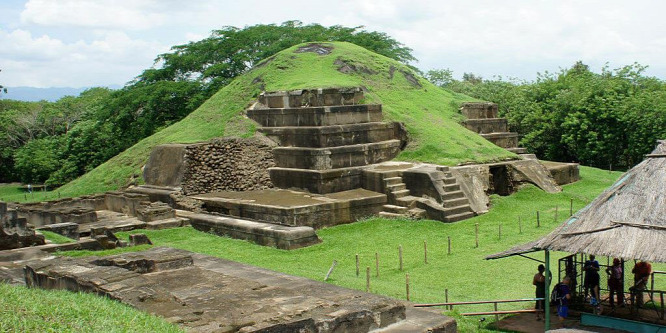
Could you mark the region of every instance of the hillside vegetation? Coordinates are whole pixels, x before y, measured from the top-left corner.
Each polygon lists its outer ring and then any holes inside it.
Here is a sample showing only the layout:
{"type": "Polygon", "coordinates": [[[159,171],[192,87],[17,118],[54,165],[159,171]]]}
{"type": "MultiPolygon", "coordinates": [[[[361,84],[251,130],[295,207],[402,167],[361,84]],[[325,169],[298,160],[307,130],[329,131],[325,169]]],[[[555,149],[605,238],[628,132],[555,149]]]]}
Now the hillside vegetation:
{"type": "Polygon", "coordinates": [[[244,117],[243,112],[256,98],[262,90],[269,91],[327,87],[363,87],[367,90],[365,103],[382,103],[385,119],[404,122],[410,135],[409,147],[397,157],[401,160],[408,160],[450,165],[466,162],[487,162],[510,158],[516,156],[458,125],[462,117],[457,111],[460,104],[474,99],[442,89],[415,74],[408,66],[350,43],[334,42],[320,44],[332,50],[329,54],[321,55],[311,52],[297,52],[305,43],[291,47],[260,63],[253,69],[235,79],[184,119],[145,139],[81,177],[60,188],[61,196],[74,196],[116,189],[127,184],[130,179],[140,177],[140,168],[146,161],[153,146],[166,143],[188,143],[208,140],[215,137],[228,136],[248,137],[255,134],[256,124],[244,117]],[[347,67],[346,74],[340,71],[340,67],[347,67]]]}

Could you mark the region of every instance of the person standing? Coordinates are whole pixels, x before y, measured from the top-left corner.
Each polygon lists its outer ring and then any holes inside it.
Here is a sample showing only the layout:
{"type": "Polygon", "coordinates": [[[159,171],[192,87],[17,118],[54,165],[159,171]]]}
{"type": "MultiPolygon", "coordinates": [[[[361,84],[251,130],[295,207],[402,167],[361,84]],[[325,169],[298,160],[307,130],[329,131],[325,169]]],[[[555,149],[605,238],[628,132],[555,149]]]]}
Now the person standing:
{"type": "Polygon", "coordinates": [[[615,293],[617,300],[617,304],[622,307],[624,306],[624,296],[622,278],[623,280],[623,271],[620,259],[614,257],[613,262],[613,266],[606,268],[606,272],[609,276],[608,277],[608,286],[610,291],[610,295],[609,299],[611,307],[614,307],[614,302],[613,297],[615,293]]]}
{"type": "Polygon", "coordinates": [[[533,280],[533,284],[536,288],[535,294],[536,298],[541,298],[541,300],[537,300],[535,308],[536,312],[536,320],[540,321],[545,308],[544,304],[545,295],[546,291],[545,286],[545,274],[544,276],[545,268],[541,263],[538,267],[538,272],[534,275],[533,280]]]}
{"type": "Polygon", "coordinates": [[[598,304],[599,294],[599,288],[600,278],[599,273],[600,267],[598,261],[596,261],[594,255],[590,255],[588,260],[584,263],[584,269],[585,273],[584,284],[585,296],[586,300],[589,292],[591,295],[590,305],[595,306],[598,304]]]}
{"type": "Polygon", "coordinates": [[[564,320],[568,317],[569,302],[571,298],[571,292],[570,287],[571,279],[569,276],[565,276],[561,283],[557,284],[557,311],[560,322],[563,325],[564,320]]]}
{"type": "Polygon", "coordinates": [[[631,298],[632,304],[634,304],[638,307],[642,307],[644,302],[643,299],[643,291],[646,289],[648,280],[652,269],[651,265],[647,262],[643,261],[640,261],[633,266],[632,272],[634,275],[634,286],[630,288],[631,292],[631,298]]]}

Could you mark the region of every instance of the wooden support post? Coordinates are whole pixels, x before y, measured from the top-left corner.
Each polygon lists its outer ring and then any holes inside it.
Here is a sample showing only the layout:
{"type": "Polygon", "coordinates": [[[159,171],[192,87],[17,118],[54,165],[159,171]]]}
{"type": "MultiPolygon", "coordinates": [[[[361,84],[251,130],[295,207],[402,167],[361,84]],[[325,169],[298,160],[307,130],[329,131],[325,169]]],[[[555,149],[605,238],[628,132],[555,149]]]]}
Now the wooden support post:
{"type": "Polygon", "coordinates": [[[376,264],[375,262],[376,270],[376,277],[379,277],[379,259],[378,252],[375,253],[376,264]]]}
{"type": "Polygon", "coordinates": [[[478,232],[478,225],[479,227],[478,223],[475,223],[475,245],[477,249],[479,247],[478,232]]]}
{"type": "Polygon", "coordinates": [[[366,292],[370,292],[370,268],[371,267],[367,266],[366,271],[366,292]]]}
{"type": "Polygon", "coordinates": [[[522,234],[522,220],[520,216],[519,217],[519,234],[522,234]]]}
{"type": "Polygon", "coordinates": [[[451,252],[451,238],[452,237],[448,236],[448,253],[450,256],[451,252]]]}
{"type": "MultiPolygon", "coordinates": [[[[448,289],[445,289],[445,302],[448,303],[449,303],[448,289]]],[[[445,307],[450,310],[452,309],[452,305],[448,305],[448,306],[445,307]]]]}
{"type": "Polygon", "coordinates": [[[498,227],[498,235],[500,241],[502,237],[502,224],[500,223],[498,227]]]}
{"type": "Polygon", "coordinates": [[[573,214],[573,198],[571,198],[570,201],[570,216],[574,215],[573,214]]]}
{"type": "Polygon", "coordinates": [[[428,262],[428,258],[427,243],[425,239],[424,242],[424,263],[427,264],[428,262]]]}
{"type": "Polygon", "coordinates": [[[359,255],[357,254],[355,255],[356,267],[356,276],[358,277],[360,274],[360,268],[359,255]]]}
{"type": "Polygon", "coordinates": [[[551,277],[550,268],[550,255],[548,250],[545,250],[545,290],[546,290],[544,302],[545,309],[544,320],[545,326],[544,331],[550,330],[550,315],[551,317],[550,310],[550,281],[551,277]]]}
{"type": "Polygon", "coordinates": [[[410,293],[409,278],[409,274],[406,274],[406,300],[409,301],[410,301],[410,293]]]}
{"type": "MultiPolygon", "coordinates": [[[[495,314],[495,327],[499,327],[499,315],[497,314],[495,314]]],[[[498,310],[498,304],[496,303],[494,303],[494,311],[497,312],[498,310]]]]}
{"type": "Polygon", "coordinates": [[[331,266],[326,275],[324,281],[327,281],[330,276],[332,273],[337,264],[337,261],[335,260],[333,260],[332,266],[331,266]]]}
{"type": "Polygon", "coordinates": [[[558,206],[555,207],[554,222],[556,222],[558,221],[558,206]]]}
{"type": "Polygon", "coordinates": [[[399,270],[402,271],[403,271],[403,250],[401,245],[399,245],[399,270]]]}
{"type": "Polygon", "coordinates": [[[537,216],[537,227],[540,227],[540,212],[538,211],[536,212],[537,216]]]}

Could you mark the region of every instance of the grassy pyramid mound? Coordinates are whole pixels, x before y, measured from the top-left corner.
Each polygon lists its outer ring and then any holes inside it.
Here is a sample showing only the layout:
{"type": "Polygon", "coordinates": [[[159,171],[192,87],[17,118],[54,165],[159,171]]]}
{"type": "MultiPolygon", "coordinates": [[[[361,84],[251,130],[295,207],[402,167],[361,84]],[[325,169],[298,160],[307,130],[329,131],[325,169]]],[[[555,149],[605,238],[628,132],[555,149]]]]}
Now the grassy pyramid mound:
{"type": "Polygon", "coordinates": [[[143,140],[81,177],[62,187],[60,191],[63,196],[74,196],[112,190],[126,185],[132,177],[140,177],[140,169],[146,162],[152,148],[157,145],[167,143],[189,143],[209,140],[215,137],[230,136],[248,137],[256,134],[256,124],[244,117],[243,112],[256,98],[262,90],[267,91],[338,87],[365,87],[365,103],[382,103],[385,120],[404,122],[411,138],[407,148],[398,156],[398,160],[427,162],[445,165],[453,165],[470,162],[488,162],[514,157],[512,153],[498,147],[458,124],[463,119],[457,110],[462,102],[473,101],[471,97],[451,92],[433,85],[403,64],[350,43],[336,42],[298,45],[285,50],[265,60],[218,92],[183,120],[143,140]]]}

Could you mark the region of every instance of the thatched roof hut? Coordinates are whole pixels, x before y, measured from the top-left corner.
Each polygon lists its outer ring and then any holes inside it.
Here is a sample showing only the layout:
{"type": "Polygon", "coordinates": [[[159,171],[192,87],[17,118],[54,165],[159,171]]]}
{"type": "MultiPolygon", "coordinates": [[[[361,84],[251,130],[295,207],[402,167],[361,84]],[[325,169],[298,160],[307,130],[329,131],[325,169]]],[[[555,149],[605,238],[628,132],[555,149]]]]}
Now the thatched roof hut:
{"type": "Polygon", "coordinates": [[[492,259],[541,250],[549,250],[591,254],[630,259],[637,259],[656,262],[666,262],[666,140],[659,142],[657,148],[650,154],[646,155],[646,159],[623,175],[618,181],[587,206],[579,211],[551,233],[539,240],[513,248],[507,251],[486,257],[492,259]]]}

